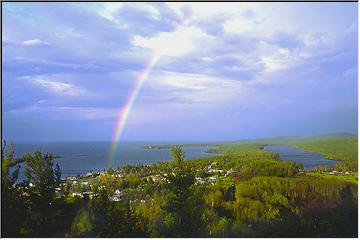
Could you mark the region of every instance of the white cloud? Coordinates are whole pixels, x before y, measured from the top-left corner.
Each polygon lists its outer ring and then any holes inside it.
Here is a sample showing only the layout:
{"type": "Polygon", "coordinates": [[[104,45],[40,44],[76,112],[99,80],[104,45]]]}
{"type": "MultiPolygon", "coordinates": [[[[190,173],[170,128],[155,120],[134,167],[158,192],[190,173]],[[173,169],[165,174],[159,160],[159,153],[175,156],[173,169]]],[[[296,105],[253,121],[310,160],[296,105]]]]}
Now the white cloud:
{"type": "Polygon", "coordinates": [[[289,50],[288,49],[279,47],[265,42],[261,42],[259,45],[258,49],[261,61],[265,66],[265,71],[269,71],[268,72],[287,68],[292,64],[292,60],[293,60],[289,50]]]}
{"type": "Polygon", "coordinates": [[[162,72],[162,74],[156,76],[156,81],[160,82],[162,84],[176,88],[186,89],[193,90],[206,90],[212,87],[214,84],[215,79],[209,76],[200,74],[189,74],[173,72],[162,72]]]}
{"type": "Polygon", "coordinates": [[[21,42],[23,46],[24,45],[28,46],[43,45],[49,45],[49,43],[42,41],[39,39],[35,38],[35,39],[26,40],[21,42]]]}
{"type": "Polygon", "coordinates": [[[210,108],[214,104],[221,104],[233,100],[242,96],[249,90],[246,87],[246,83],[241,81],[237,81],[225,78],[204,74],[194,74],[175,72],[164,71],[156,74],[153,74],[149,80],[149,85],[156,91],[160,90],[156,97],[173,97],[182,99],[191,104],[196,103],[208,105],[210,108]]]}
{"type": "Polygon", "coordinates": [[[287,69],[303,63],[308,59],[312,57],[312,53],[306,49],[300,48],[290,49],[273,44],[263,41],[261,41],[257,47],[257,55],[262,63],[263,63],[265,68],[264,71],[266,72],[270,72],[287,69]]]}
{"type": "Polygon", "coordinates": [[[214,58],[208,57],[202,57],[201,60],[205,62],[213,62],[214,60],[214,58]]]}
{"type": "Polygon", "coordinates": [[[192,15],[194,19],[205,19],[210,18],[215,15],[222,15],[226,14],[227,17],[239,15],[239,14],[247,11],[250,6],[257,6],[257,4],[251,3],[246,3],[214,2],[208,2],[204,3],[198,2],[189,3],[177,2],[166,2],[167,6],[173,10],[173,11],[179,15],[182,15],[185,8],[191,9],[192,15]]]}
{"type": "MultiPolygon", "coordinates": [[[[132,44],[138,47],[147,48],[164,56],[175,57],[182,57],[192,54],[205,53],[201,59],[206,63],[210,63],[213,58],[230,54],[225,49],[235,50],[231,45],[236,46],[235,37],[239,37],[240,43],[242,36],[236,36],[236,34],[242,35],[247,39],[254,39],[254,45],[245,42],[245,46],[239,45],[237,51],[230,53],[240,60],[241,66],[235,65],[223,67],[228,69],[235,66],[232,70],[257,69],[262,66],[265,72],[271,72],[289,68],[314,55],[317,52],[311,51],[306,47],[313,48],[321,43],[327,43],[325,34],[318,34],[313,31],[301,28],[301,25],[294,19],[286,20],[288,16],[279,16],[262,5],[251,3],[166,3],[172,10],[179,15],[183,15],[186,8],[191,9],[192,14],[189,21],[175,32],[162,32],[150,37],[135,35],[132,40],[132,44]],[[199,19],[211,20],[216,19],[215,15],[222,17],[226,20],[222,24],[225,34],[220,34],[215,37],[204,32],[201,26],[197,25],[199,19]],[[299,41],[295,50],[281,45],[289,40],[287,39],[276,38],[279,32],[286,34],[295,41],[299,41]],[[235,40],[226,43],[223,51],[218,48],[219,44],[225,44],[222,40],[226,40],[227,36],[235,40]],[[304,46],[300,45],[302,40],[304,46]],[[216,51],[216,56],[212,55],[216,51]],[[322,36],[320,39],[316,36],[322,36]],[[242,48],[246,50],[241,51],[242,48]],[[260,40],[259,44],[256,43],[260,40]]],[[[279,10],[275,8],[276,5],[269,5],[277,14],[279,10]]],[[[285,5],[281,8],[286,11],[289,7],[285,5]]],[[[170,59],[172,64],[177,60],[170,59]]],[[[167,64],[166,60],[162,60],[167,64]]]]}
{"type": "Polygon", "coordinates": [[[174,32],[162,32],[152,37],[143,37],[138,35],[134,36],[132,40],[132,44],[137,47],[148,48],[164,56],[173,56],[178,57],[186,55],[195,50],[199,49],[199,46],[202,46],[201,50],[205,50],[203,48],[212,43],[215,39],[211,36],[204,33],[201,29],[196,27],[192,27],[180,26],[178,30],[174,32]]]}
{"type": "Polygon", "coordinates": [[[115,16],[115,13],[119,10],[124,6],[124,3],[120,2],[107,2],[105,3],[101,3],[101,5],[98,10],[98,14],[102,17],[116,24],[119,28],[124,29],[128,28],[128,24],[120,22],[115,16]]]}
{"type": "Polygon", "coordinates": [[[117,18],[116,13],[122,8],[127,5],[131,6],[148,14],[153,18],[159,20],[161,15],[159,10],[152,5],[148,4],[140,3],[126,3],[128,4],[121,2],[106,2],[104,3],[100,3],[100,6],[97,11],[99,15],[116,24],[119,28],[124,29],[128,28],[128,24],[121,21],[117,18]]]}
{"type": "Polygon", "coordinates": [[[255,30],[256,24],[252,21],[248,19],[244,18],[240,18],[242,19],[234,19],[226,21],[223,25],[225,31],[231,33],[246,33],[255,30]]]}
{"type": "Polygon", "coordinates": [[[22,77],[22,79],[26,80],[32,84],[32,85],[43,88],[50,92],[60,95],[76,96],[83,95],[85,91],[76,86],[72,84],[63,82],[55,81],[51,80],[51,76],[24,76],[26,77],[22,77]]]}
{"type": "Polygon", "coordinates": [[[142,10],[148,13],[155,19],[160,19],[160,15],[161,15],[159,10],[153,6],[149,4],[142,4],[140,5],[136,5],[142,10]]]}

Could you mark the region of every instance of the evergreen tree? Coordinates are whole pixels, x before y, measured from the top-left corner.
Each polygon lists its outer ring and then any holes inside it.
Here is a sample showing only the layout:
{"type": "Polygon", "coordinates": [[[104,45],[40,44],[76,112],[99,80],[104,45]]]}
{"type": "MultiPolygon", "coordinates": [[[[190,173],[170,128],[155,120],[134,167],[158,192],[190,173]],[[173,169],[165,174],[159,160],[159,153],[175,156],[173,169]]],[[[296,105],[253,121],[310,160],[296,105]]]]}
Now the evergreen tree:
{"type": "Polygon", "coordinates": [[[33,155],[29,154],[25,154],[23,158],[26,164],[25,173],[26,179],[25,183],[28,187],[27,193],[29,197],[27,202],[28,206],[28,211],[29,217],[26,222],[25,226],[22,230],[22,233],[26,236],[53,236],[56,231],[55,220],[56,216],[55,189],[59,186],[61,179],[61,173],[59,165],[57,163],[54,169],[53,164],[53,158],[52,154],[42,154],[38,149],[33,155]]]}
{"type": "Polygon", "coordinates": [[[200,199],[194,197],[192,190],[195,180],[195,175],[190,163],[185,161],[185,153],[180,146],[172,147],[172,153],[174,160],[172,170],[167,172],[166,180],[168,181],[167,187],[173,195],[170,202],[167,207],[168,212],[175,217],[175,222],[173,228],[173,232],[172,236],[184,237],[195,236],[199,230],[201,224],[199,208],[199,203],[195,202],[200,199]]]}
{"type": "Polygon", "coordinates": [[[18,178],[19,170],[20,166],[18,165],[13,169],[11,169],[11,165],[15,162],[14,153],[14,146],[15,145],[11,144],[11,150],[7,150],[6,142],[4,141],[2,146],[1,163],[2,172],[1,173],[1,179],[2,185],[1,189],[2,193],[2,205],[1,203],[2,208],[1,235],[4,237],[19,237],[20,228],[25,217],[24,214],[24,206],[21,201],[20,196],[21,192],[16,184],[18,178]]]}

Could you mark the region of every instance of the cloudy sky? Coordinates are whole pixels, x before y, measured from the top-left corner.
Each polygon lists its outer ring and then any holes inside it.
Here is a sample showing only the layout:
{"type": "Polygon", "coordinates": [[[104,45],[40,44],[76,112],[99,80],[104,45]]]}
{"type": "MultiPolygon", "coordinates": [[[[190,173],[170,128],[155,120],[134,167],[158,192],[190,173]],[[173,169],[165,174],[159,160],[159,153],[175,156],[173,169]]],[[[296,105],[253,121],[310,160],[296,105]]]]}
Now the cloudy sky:
{"type": "Polygon", "coordinates": [[[3,138],[16,141],[73,140],[112,140],[118,116],[136,85],[136,80],[154,54],[160,56],[148,76],[132,107],[120,140],[195,140],[204,141],[227,140],[286,135],[313,135],[334,132],[357,132],[357,3],[148,3],[2,3],[3,86],[2,93],[3,138]]]}

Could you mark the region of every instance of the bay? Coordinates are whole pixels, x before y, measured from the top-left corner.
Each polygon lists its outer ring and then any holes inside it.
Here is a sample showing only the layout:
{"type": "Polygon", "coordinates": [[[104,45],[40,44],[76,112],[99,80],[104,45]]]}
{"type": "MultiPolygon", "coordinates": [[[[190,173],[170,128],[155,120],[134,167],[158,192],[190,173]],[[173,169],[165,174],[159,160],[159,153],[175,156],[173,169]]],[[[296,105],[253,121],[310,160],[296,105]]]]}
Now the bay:
{"type": "MultiPolygon", "coordinates": [[[[167,148],[157,149],[145,149],[144,146],[155,145],[182,144],[184,142],[123,142],[119,143],[114,157],[109,159],[111,142],[19,142],[15,144],[15,158],[21,158],[26,153],[33,153],[35,149],[39,149],[43,153],[48,152],[60,157],[53,161],[59,164],[62,172],[62,177],[80,175],[84,174],[91,171],[95,172],[110,168],[115,168],[127,165],[149,164],[162,161],[172,160],[171,149],[167,148]]],[[[190,159],[214,156],[219,154],[209,153],[204,152],[211,146],[196,146],[192,147],[182,147],[186,155],[186,159],[190,159]]],[[[23,162],[21,165],[19,181],[24,178],[23,174],[25,166],[23,162]]]]}
{"type": "Polygon", "coordinates": [[[264,147],[264,150],[270,151],[276,153],[280,155],[281,160],[286,161],[291,161],[299,163],[301,163],[304,165],[304,169],[309,170],[310,170],[317,166],[332,166],[334,165],[339,161],[326,159],[323,155],[305,151],[294,147],[288,146],[273,146],[269,145],[264,147]]]}

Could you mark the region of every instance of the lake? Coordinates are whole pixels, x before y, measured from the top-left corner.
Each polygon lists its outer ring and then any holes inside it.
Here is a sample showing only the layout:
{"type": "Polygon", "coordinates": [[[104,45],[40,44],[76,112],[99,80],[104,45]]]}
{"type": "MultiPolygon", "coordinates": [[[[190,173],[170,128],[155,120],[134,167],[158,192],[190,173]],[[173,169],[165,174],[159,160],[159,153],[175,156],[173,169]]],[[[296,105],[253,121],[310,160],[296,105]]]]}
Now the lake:
{"type": "MultiPolygon", "coordinates": [[[[90,171],[100,171],[110,167],[115,168],[129,164],[131,165],[148,164],[172,159],[171,153],[171,149],[145,149],[144,146],[151,145],[182,144],[178,142],[127,142],[119,143],[116,154],[111,162],[109,159],[110,142],[35,142],[20,142],[15,144],[15,157],[20,158],[25,153],[33,153],[35,149],[39,149],[43,152],[41,153],[50,152],[55,156],[60,156],[60,158],[53,160],[59,164],[62,172],[62,177],[69,176],[73,176],[79,174],[84,174],[90,171]]],[[[186,159],[190,159],[206,157],[220,155],[218,154],[208,153],[204,152],[211,147],[197,146],[195,147],[182,147],[186,155],[186,159]]],[[[22,181],[23,177],[24,164],[21,164],[20,176],[22,181]]]]}
{"type": "Polygon", "coordinates": [[[270,151],[276,153],[280,155],[281,160],[286,161],[291,161],[301,163],[304,165],[304,169],[309,170],[313,169],[315,167],[320,165],[325,166],[331,166],[335,165],[338,161],[326,159],[323,155],[309,152],[294,147],[286,146],[266,146],[265,145],[264,150],[270,151]]]}

